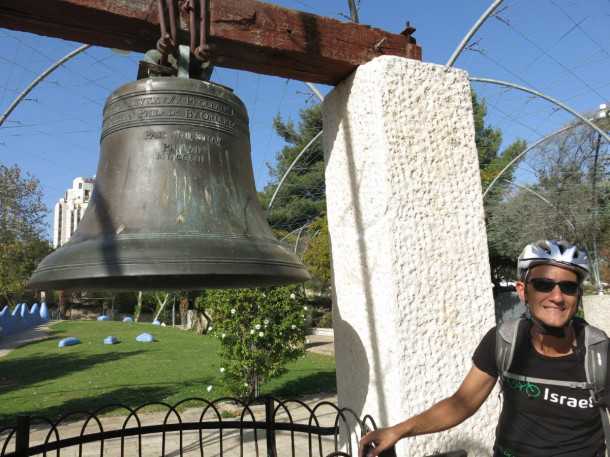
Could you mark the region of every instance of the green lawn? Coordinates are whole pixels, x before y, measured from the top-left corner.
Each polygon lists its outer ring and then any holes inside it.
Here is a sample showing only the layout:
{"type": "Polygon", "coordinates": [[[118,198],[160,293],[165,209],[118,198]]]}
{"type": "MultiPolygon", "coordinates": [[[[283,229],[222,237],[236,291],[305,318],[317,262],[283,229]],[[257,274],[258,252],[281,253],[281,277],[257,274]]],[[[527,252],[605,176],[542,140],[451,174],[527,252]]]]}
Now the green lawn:
{"type": "MultiPolygon", "coordinates": [[[[121,403],[134,407],[146,402],[161,401],[172,404],[192,396],[214,399],[229,394],[221,385],[220,360],[218,354],[219,344],[215,338],[169,328],[156,327],[149,324],[127,324],[116,322],[80,322],[64,322],[52,325],[52,338],[18,348],[0,360],[0,426],[13,423],[16,414],[30,414],[52,418],[67,412],[92,410],[113,403],[121,403]],[[60,349],[56,346],[59,340],[69,336],[80,338],[82,344],[60,349]],[[153,334],[158,341],[150,344],[136,342],[135,337],[145,331],[153,334]],[[110,334],[118,337],[122,343],[115,345],[103,345],[103,339],[110,334]],[[206,391],[211,384],[212,391],[206,391]]],[[[305,357],[288,365],[288,373],[263,385],[262,394],[285,398],[292,398],[311,393],[336,391],[334,358],[308,353],[305,357]]]]}

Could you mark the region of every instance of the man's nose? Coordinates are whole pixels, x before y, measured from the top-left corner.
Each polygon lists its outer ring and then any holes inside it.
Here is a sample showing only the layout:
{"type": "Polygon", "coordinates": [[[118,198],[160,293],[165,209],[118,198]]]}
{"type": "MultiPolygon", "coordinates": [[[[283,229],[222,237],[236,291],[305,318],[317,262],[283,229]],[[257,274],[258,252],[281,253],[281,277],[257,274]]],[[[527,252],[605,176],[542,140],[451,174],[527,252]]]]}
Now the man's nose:
{"type": "Polygon", "coordinates": [[[563,301],[564,297],[563,294],[560,289],[559,284],[555,284],[552,290],[551,290],[549,298],[555,301],[563,301]]]}

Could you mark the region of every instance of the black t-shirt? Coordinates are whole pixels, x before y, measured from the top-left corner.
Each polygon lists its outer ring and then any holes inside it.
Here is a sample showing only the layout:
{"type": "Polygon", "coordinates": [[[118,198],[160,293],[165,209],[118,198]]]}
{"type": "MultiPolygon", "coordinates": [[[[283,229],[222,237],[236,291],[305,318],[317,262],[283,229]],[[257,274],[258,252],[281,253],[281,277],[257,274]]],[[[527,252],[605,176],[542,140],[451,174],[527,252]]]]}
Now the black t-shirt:
{"type": "MultiPolygon", "coordinates": [[[[502,379],[503,401],[502,409],[496,432],[496,441],[494,447],[494,456],[511,457],[591,457],[604,455],[604,438],[599,409],[593,403],[588,390],[576,389],[551,385],[527,383],[510,379],[502,379]]],[[[517,343],[510,372],[518,375],[546,379],[584,382],[586,378],[584,363],[584,351],[576,350],[571,354],[559,357],[548,357],[538,353],[533,347],[529,337],[524,337],[517,343]]],[[[484,337],[473,355],[473,362],[476,367],[494,377],[498,377],[495,355],[496,328],[494,327],[484,337]]],[[[577,348],[583,348],[584,333],[581,326],[576,326],[577,348]]]]}

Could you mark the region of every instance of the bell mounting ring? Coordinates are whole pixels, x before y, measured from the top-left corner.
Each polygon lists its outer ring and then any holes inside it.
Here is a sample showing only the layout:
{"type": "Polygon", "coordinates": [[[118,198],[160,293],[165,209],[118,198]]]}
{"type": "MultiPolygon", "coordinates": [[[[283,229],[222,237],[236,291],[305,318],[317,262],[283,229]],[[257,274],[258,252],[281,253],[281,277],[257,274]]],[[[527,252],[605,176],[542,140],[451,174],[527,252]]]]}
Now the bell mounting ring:
{"type": "Polygon", "coordinates": [[[212,62],[211,49],[209,42],[209,0],[181,0],[179,9],[176,0],[157,0],[161,36],[157,43],[157,49],[149,50],[139,66],[137,79],[159,76],[176,76],[209,81],[213,70],[212,62]],[[190,42],[188,47],[179,44],[179,17],[178,10],[188,16],[190,42]]]}

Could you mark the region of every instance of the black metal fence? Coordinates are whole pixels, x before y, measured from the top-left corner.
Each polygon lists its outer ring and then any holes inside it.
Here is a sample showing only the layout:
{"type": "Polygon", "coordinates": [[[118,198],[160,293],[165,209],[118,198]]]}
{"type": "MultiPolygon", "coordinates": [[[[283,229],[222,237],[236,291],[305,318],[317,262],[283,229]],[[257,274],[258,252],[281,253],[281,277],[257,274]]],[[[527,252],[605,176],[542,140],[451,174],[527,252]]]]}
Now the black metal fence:
{"type": "MultiPolygon", "coordinates": [[[[120,404],[108,405],[92,413],[69,413],[55,421],[40,417],[18,416],[16,425],[0,429],[0,457],[21,457],[50,454],[55,456],[68,455],[105,457],[110,455],[133,456],[157,455],[175,457],[189,455],[229,457],[230,455],[260,457],[353,457],[357,456],[357,441],[366,431],[377,428],[370,415],[360,419],[352,410],[324,401],[312,407],[300,400],[280,400],[268,397],[262,402],[245,404],[234,398],[223,398],[212,401],[199,398],[189,398],[172,406],[164,403],[149,403],[134,409],[120,404]],[[127,412],[127,417],[103,414],[122,409],[127,412]],[[156,414],[143,414],[155,407],[156,414]],[[151,417],[158,423],[146,424],[151,417]],[[148,439],[143,443],[144,435],[148,439]]],[[[466,457],[466,451],[454,451],[446,454],[435,454],[436,457],[466,457]]]]}

